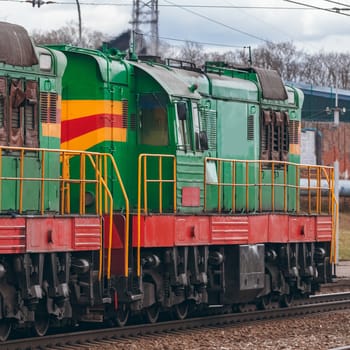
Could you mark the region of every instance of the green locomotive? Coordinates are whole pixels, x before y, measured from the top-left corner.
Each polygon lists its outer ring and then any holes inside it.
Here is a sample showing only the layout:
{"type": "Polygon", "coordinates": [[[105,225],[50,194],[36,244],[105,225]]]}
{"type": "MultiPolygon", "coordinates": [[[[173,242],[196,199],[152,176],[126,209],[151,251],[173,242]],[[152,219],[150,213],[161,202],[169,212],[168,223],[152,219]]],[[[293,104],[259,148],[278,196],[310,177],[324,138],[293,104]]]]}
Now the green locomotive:
{"type": "MultiPolygon", "coordinates": [[[[222,63],[208,63],[203,71],[186,62],[170,61],[166,64],[153,61],[128,60],[115,50],[93,51],[67,46],[53,47],[66,55],[68,68],[63,77],[62,147],[70,149],[87,149],[112,154],[118,165],[128,198],[127,206],[121,189],[107,176],[114,200],[114,216],[111,252],[111,275],[118,276],[117,295],[123,309],[137,311],[144,309],[148,318],[154,321],[160,309],[173,308],[179,317],[185,317],[189,303],[218,304],[261,301],[271,294],[278,295],[284,304],[296,293],[312,293],[321,282],[330,280],[330,262],[333,227],[332,168],[300,165],[300,122],[303,97],[301,90],[285,86],[276,72],[249,67],[236,68],[222,63]],[[301,202],[299,180],[304,175],[308,180],[306,203],[301,202]],[[321,189],[322,178],[329,182],[326,194],[321,189]],[[225,268],[225,262],[233,268],[229,274],[225,268]]],[[[128,317],[124,312],[117,321],[122,324],[128,317]]],[[[96,198],[91,188],[90,198],[96,198]]]]}
{"type": "Polygon", "coordinates": [[[32,328],[37,335],[44,336],[51,325],[59,326],[84,322],[111,322],[125,326],[130,312],[143,314],[149,322],[156,322],[160,311],[171,311],[179,319],[185,318],[189,310],[217,305],[236,308],[243,303],[253,303],[262,308],[272,301],[287,306],[295,295],[308,295],[330,279],[330,265],[334,255],[333,250],[335,206],[333,191],[333,168],[300,164],[300,121],[303,96],[300,90],[285,86],[276,72],[249,67],[235,67],[226,63],[209,62],[201,70],[188,62],[127,59],[123,53],[105,48],[101,51],[62,45],[34,47],[24,29],[18,26],[0,23],[0,101],[0,340],[6,340],[13,328],[32,328]],[[301,177],[306,179],[307,186],[300,185],[301,177]]]}

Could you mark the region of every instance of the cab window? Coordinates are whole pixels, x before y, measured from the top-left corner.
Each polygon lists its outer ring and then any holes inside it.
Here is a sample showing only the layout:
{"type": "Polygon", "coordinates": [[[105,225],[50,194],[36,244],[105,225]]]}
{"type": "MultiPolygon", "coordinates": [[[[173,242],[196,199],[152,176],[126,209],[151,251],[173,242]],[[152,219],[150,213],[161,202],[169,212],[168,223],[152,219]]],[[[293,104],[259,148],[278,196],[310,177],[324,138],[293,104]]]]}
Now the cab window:
{"type": "Polygon", "coordinates": [[[190,132],[189,127],[189,115],[187,103],[184,101],[178,101],[176,104],[176,116],[177,130],[178,148],[182,150],[190,150],[192,149],[191,144],[190,132]]]}
{"type": "Polygon", "coordinates": [[[166,99],[164,95],[158,94],[143,94],[139,96],[138,103],[139,125],[140,133],[139,142],[142,144],[162,146],[168,145],[168,123],[167,116],[166,99]]]}

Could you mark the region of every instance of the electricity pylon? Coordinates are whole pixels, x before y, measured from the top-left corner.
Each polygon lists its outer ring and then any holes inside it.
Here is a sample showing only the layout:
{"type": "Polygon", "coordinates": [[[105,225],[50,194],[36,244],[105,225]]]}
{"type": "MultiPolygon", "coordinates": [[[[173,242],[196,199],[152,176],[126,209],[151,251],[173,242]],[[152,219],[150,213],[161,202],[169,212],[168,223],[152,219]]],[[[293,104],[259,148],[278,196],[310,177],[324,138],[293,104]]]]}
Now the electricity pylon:
{"type": "Polygon", "coordinates": [[[137,0],[133,0],[133,4],[132,21],[131,20],[133,34],[132,34],[134,49],[137,54],[141,53],[145,53],[151,55],[158,56],[159,43],[158,20],[159,15],[158,6],[158,0],[151,0],[147,1],[137,0]]]}

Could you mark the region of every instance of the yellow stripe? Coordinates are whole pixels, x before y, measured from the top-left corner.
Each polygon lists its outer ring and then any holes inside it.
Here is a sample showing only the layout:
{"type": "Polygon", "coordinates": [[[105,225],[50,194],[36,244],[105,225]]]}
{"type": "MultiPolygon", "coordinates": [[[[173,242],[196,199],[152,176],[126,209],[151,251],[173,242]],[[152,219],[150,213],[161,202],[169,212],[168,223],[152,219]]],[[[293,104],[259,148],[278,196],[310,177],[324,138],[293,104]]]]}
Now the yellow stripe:
{"type": "Polygon", "coordinates": [[[62,121],[74,119],[79,118],[86,116],[98,114],[114,114],[123,115],[122,101],[98,100],[62,100],[62,121]]]}
{"type": "Polygon", "coordinates": [[[108,141],[113,141],[126,142],[126,129],[122,128],[109,128],[105,127],[107,128],[102,128],[85,134],[65,142],[61,144],[61,149],[80,150],[87,150],[92,147],[100,143],[108,141]]]}
{"type": "Polygon", "coordinates": [[[42,123],[42,135],[44,136],[51,137],[55,137],[60,138],[61,134],[61,125],[58,123],[42,123]]]}

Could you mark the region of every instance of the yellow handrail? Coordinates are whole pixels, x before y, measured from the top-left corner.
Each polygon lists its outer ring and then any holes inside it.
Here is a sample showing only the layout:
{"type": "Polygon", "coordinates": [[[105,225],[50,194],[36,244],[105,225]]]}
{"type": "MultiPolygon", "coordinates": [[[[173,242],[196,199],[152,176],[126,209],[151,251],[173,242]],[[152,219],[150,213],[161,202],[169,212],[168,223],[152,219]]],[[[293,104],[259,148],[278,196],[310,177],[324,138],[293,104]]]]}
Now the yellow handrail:
{"type": "MultiPolygon", "coordinates": [[[[51,182],[57,183],[60,189],[61,196],[59,206],[59,210],[61,214],[71,214],[70,201],[70,185],[78,186],[79,192],[78,214],[83,215],[86,213],[85,204],[86,185],[95,183],[96,199],[95,214],[102,216],[104,213],[109,214],[109,240],[107,250],[107,279],[110,279],[111,273],[111,266],[113,215],[113,197],[107,183],[107,159],[109,159],[121,189],[125,203],[125,213],[126,217],[125,224],[125,268],[124,275],[128,275],[129,226],[129,202],[118,168],[114,159],[110,154],[91,152],[67,150],[47,149],[0,146],[0,186],[3,186],[3,181],[13,181],[19,184],[19,196],[15,201],[19,203],[18,210],[20,214],[26,209],[23,201],[24,197],[24,183],[32,181],[40,184],[40,195],[38,212],[42,215],[45,213],[45,184],[51,182]],[[27,152],[36,152],[40,161],[40,175],[28,177],[25,173],[24,161],[27,152]],[[19,162],[19,176],[3,176],[2,172],[4,159],[3,154],[4,151],[18,158],[19,162]],[[49,153],[58,155],[62,167],[60,172],[50,177],[45,171],[47,156],[49,153]],[[72,178],[70,172],[70,162],[73,158],[78,160],[79,178],[72,178]],[[89,164],[94,170],[95,177],[87,178],[87,159],[89,160],[89,164]]],[[[103,238],[102,225],[101,224],[100,247],[100,255],[99,278],[101,281],[102,275],[104,245],[103,238]]]]}
{"type": "MultiPolygon", "coordinates": [[[[109,159],[112,165],[115,174],[119,183],[120,188],[125,202],[125,218],[124,241],[124,276],[127,277],[129,272],[128,273],[129,268],[128,264],[129,254],[129,226],[130,228],[129,217],[130,209],[129,205],[129,201],[122,179],[118,168],[114,158],[111,154],[104,154],[105,157],[109,159]]],[[[109,262],[111,257],[112,237],[112,218],[110,218],[109,246],[108,252],[109,262]]],[[[110,270],[110,261],[107,268],[110,270]]]]}
{"type": "MultiPolygon", "coordinates": [[[[331,180],[333,172],[333,168],[324,166],[299,164],[290,162],[277,161],[247,160],[228,159],[212,157],[205,157],[204,162],[204,210],[207,210],[208,193],[207,186],[215,186],[217,189],[217,210],[219,214],[222,210],[222,188],[228,187],[232,186],[231,195],[231,207],[234,212],[236,209],[236,189],[240,187],[245,189],[243,196],[245,196],[245,209],[248,213],[250,209],[249,197],[249,189],[253,187],[258,187],[258,202],[257,207],[251,210],[256,210],[263,211],[263,188],[268,188],[271,190],[270,195],[271,202],[269,208],[273,212],[277,210],[286,212],[295,210],[298,214],[300,211],[300,195],[304,190],[306,193],[306,212],[310,214],[314,213],[321,214],[322,210],[322,198],[325,199],[324,191],[326,190],[329,197],[334,191],[331,180]],[[217,182],[208,182],[206,175],[208,163],[216,163],[217,175],[217,182]],[[224,165],[231,169],[232,178],[224,181],[223,168],[224,165]],[[243,183],[238,181],[236,167],[241,164],[243,183]],[[288,175],[289,170],[295,172],[295,183],[288,183],[288,175]],[[288,210],[288,198],[294,198],[295,208],[288,210]],[[263,180],[263,171],[270,171],[270,182],[263,180]],[[276,198],[281,195],[280,207],[275,208],[276,198]],[[256,170],[254,178],[250,181],[250,171],[253,171],[254,164],[256,170]],[[300,182],[300,176],[305,176],[306,185],[300,182]],[[283,174],[280,181],[277,181],[278,175],[276,172],[283,174]],[[322,186],[323,182],[327,186],[322,186]],[[280,188],[281,192],[276,191],[280,188]]],[[[330,200],[326,212],[330,214],[332,212],[330,200]]]]}
{"type": "Polygon", "coordinates": [[[173,183],[173,210],[175,213],[177,209],[176,196],[176,158],[174,155],[162,154],[144,154],[139,154],[138,163],[138,183],[137,187],[138,191],[137,208],[137,276],[141,276],[141,209],[144,213],[148,213],[148,206],[147,202],[148,196],[148,183],[159,183],[159,191],[158,195],[159,205],[159,211],[161,214],[163,210],[162,206],[163,198],[163,183],[173,183]],[[147,173],[147,158],[158,158],[158,179],[149,179],[147,173]],[[173,179],[163,179],[163,159],[165,158],[173,159],[173,179]],[[142,184],[143,186],[143,205],[142,207],[141,200],[142,184]]]}

